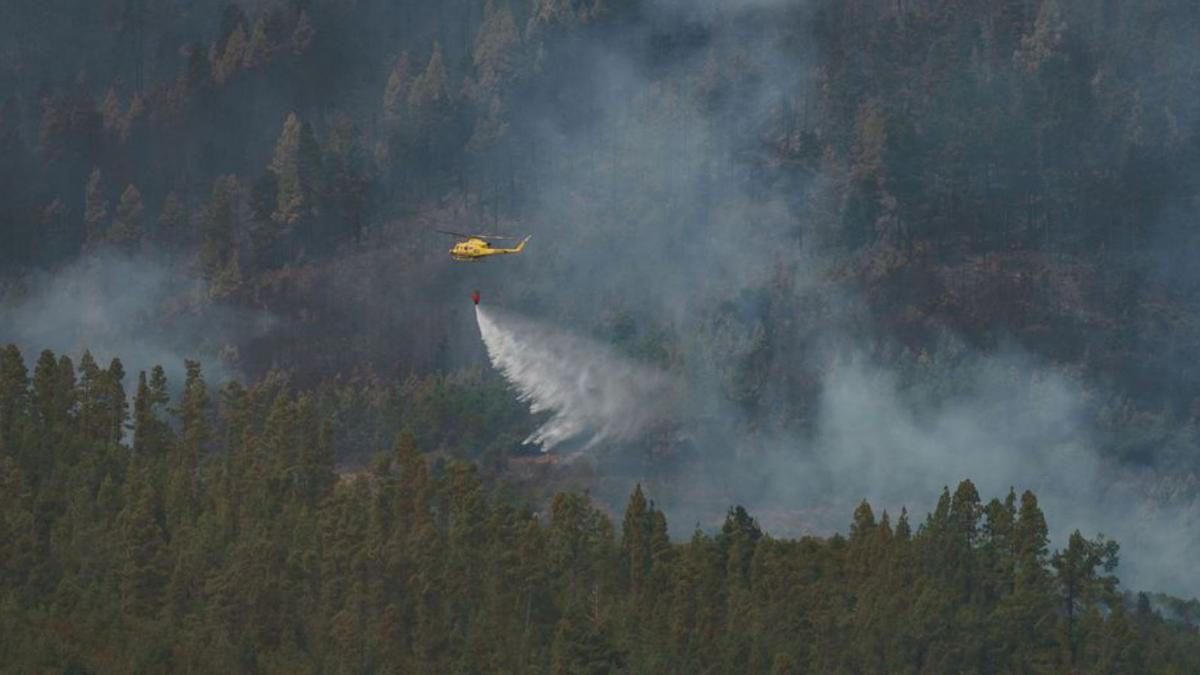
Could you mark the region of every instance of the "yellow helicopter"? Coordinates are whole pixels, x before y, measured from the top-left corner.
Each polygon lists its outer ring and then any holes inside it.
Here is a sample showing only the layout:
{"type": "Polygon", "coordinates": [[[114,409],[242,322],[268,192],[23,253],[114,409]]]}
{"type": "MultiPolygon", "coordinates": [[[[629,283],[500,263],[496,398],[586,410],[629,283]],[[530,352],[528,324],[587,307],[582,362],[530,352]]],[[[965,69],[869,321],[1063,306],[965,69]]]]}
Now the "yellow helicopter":
{"type": "Polygon", "coordinates": [[[497,248],[492,246],[491,241],[500,240],[512,240],[517,238],[508,236],[468,234],[442,230],[436,230],[440,233],[451,235],[460,239],[449,251],[451,258],[457,261],[475,261],[496,255],[521,253],[531,236],[526,236],[513,248],[497,248]]]}

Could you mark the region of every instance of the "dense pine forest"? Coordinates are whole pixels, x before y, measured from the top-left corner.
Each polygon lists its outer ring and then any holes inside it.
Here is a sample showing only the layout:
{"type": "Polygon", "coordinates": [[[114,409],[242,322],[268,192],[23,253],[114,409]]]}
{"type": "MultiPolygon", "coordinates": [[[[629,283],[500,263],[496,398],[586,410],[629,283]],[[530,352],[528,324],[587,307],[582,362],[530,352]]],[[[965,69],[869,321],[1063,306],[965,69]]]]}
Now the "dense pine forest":
{"type": "Polygon", "coordinates": [[[1200,4],[1187,0],[338,0],[11,0],[0,3],[0,672],[794,673],[1200,672],[1200,582],[1191,570],[1200,555],[1200,236],[1200,4]],[[560,378],[586,394],[557,404],[532,397],[498,369],[467,299],[473,289],[524,327],[572,348],[560,378]],[[479,264],[451,263],[444,230],[533,236],[525,253],[479,264]],[[631,411],[655,411],[654,424],[592,444],[582,434],[545,454],[531,438],[555,414],[592,433],[631,411]],[[599,363],[665,383],[652,401],[597,371],[599,363]]]}
{"type": "Polygon", "coordinates": [[[103,369],[86,353],[76,370],[70,358],[43,352],[30,379],[18,351],[9,346],[0,361],[0,497],[3,501],[0,537],[0,663],[7,672],[394,672],[398,673],[821,672],[1004,672],[1189,673],[1200,669],[1199,607],[1121,593],[1114,575],[1118,543],[1074,533],[1060,550],[1050,552],[1045,518],[1032,491],[984,501],[970,480],[942,493],[932,514],[913,523],[905,510],[894,520],[862,501],[845,537],[774,539],[740,506],[732,508],[715,534],[696,529],[686,543],[673,542],[666,517],[637,485],[616,525],[583,495],[562,492],[534,512],[498,486],[487,487],[474,463],[455,460],[429,465],[412,433],[404,432],[361,473],[335,474],[329,429],[311,397],[268,382],[249,389],[230,383],[212,401],[198,364],[189,361],[181,398],[171,401],[162,369],[140,373],[130,407],[119,360],[103,369]]]}

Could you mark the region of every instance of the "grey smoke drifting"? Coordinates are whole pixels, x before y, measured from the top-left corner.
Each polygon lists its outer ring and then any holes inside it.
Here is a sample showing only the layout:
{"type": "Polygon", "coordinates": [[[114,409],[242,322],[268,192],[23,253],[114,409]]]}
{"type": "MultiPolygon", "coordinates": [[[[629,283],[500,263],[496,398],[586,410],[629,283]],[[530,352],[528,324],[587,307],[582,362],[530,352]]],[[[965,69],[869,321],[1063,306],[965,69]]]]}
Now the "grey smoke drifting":
{"type": "Polygon", "coordinates": [[[812,491],[830,485],[834,493],[864,497],[895,512],[903,503],[923,514],[939,488],[970,478],[985,498],[1002,497],[1011,487],[1034,490],[1042,503],[1055,544],[1062,544],[1075,528],[1090,536],[1101,533],[1122,543],[1123,561],[1120,572],[1128,585],[1191,595],[1200,594],[1200,581],[1182,572],[1200,551],[1194,532],[1200,511],[1195,503],[1152,505],[1146,490],[1157,479],[1149,472],[1103,460],[1096,451],[1104,438],[1088,414],[1088,389],[1068,376],[1011,355],[978,357],[958,375],[966,384],[939,400],[927,401],[928,391],[902,391],[892,373],[857,359],[835,367],[827,376],[816,433],[808,453],[786,459],[777,455],[771,472],[775,494],[794,493],[797,483],[812,491]],[[915,488],[929,495],[914,505],[915,488]]]}
{"type": "Polygon", "coordinates": [[[240,368],[237,346],[241,338],[270,330],[277,321],[266,314],[219,306],[207,297],[206,285],[190,273],[188,263],[161,254],[129,256],[107,251],[86,256],[59,270],[41,271],[0,290],[0,344],[15,343],[30,362],[45,348],[77,358],[86,349],[104,366],[114,357],[120,358],[129,374],[161,364],[174,380],[182,375],[184,358],[203,361],[207,379],[213,383],[235,376],[240,368]]]}
{"type": "Polygon", "coordinates": [[[925,357],[896,355],[898,338],[867,315],[846,253],[827,249],[814,223],[828,223],[833,204],[819,169],[781,170],[763,147],[795,146],[804,131],[821,135],[817,75],[808,45],[774,35],[769,26],[809,20],[807,2],[746,2],[651,2],[655,19],[672,26],[697,21],[707,29],[703,46],[680,48],[669,63],[645,64],[619,45],[581,44],[588,70],[573,79],[572,100],[587,101],[586,115],[564,115],[557,106],[523,111],[513,124],[531,126],[536,170],[517,177],[531,192],[519,232],[534,231],[539,246],[486,282],[505,285],[507,297],[548,322],[510,336],[511,362],[489,355],[531,405],[553,416],[534,436],[552,448],[566,436],[644,414],[643,399],[617,385],[594,397],[576,385],[577,370],[535,360],[528,346],[557,331],[549,324],[594,326],[605,316],[627,312],[640,335],[674,335],[672,373],[681,383],[685,442],[659,455],[680,460],[647,466],[644,440],[635,433],[607,435],[624,449],[594,455],[611,490],[594,484],[594,492],[619,508],[636,476],[670,514],[676,536],[698,521],[715,525],[731,502],[744,504],[776,535],[844,530],[856,502],[864,498],[895,516],[906,505],[918,523],[943,488],[971,478],[985,499],[1032,488],[1043,503],[1056,544],[1074,530],[1116,538],[1123,546],[1121,574],[1127,586],[1198,595],[1200,582],[1186,574],[1197,554],[1195,487],[1180,486],[1177,498],[1163,499],[1163,483],[1177,484],[1164,468],[1125,466],[1108,451],[1113,433],[1098,422],[1105,387],[1070,370],[1005,350],[975,354],[952,338],[925,357]],[[537,367],[555,375],[548,382],[532,382],[537,367]],[[798,401],[795,390],[815,389],[812,401],[798,401]],[[769,25],[743,23],[756,15],[773,17],[769,25]]]}
{"type": "Polygon", "coordinates": [[[660,423],[666,415],[670,382],[663,374],[625,359],[600,344],[509,313],[475,306],[478,325],[492,363],[512,385],[521,401],[529,403],[532,414],[549,413],[549,418],[526,439],[525,443],[538,444],[545,452],[573,439],[588,438],[585,449],[604,441],[625,442],[635,440],[651,426],[660,423]]]}
{"type": "Polygon", "coordinates": [[[1200,543],[1194,534],[1200,522],[1200,504],[1189,498],[1171,500],[1155,493],[1165,478],[1149,468],[1134,468],[1103,458],[1098,449],[1106,438],[1094,421],[1090,389],[1080,379],[1015,354],[965,356],[960,366],[928,365],[928,370],[902,377],[895,367],[884,365],[849,346],[845,353],[828,355],[813,426],[804,433],[774,429],[756,432],[743,427],[728,447],[706,447],[707,463],[687,470],[688,489],[675,490],[666,485],[656,494],[675,522],[719,523],[724,503],[741,503],[757,516],[767,530],[780,537],[843,531],[857,500],[868,499],[878,516],[885,508],[893,518],[906,506],[918,526],[944,486],[952,491],[962,479],[974,481],[983,499],[1003,498],[1010,489],[1035,491],[1046,514],[1053,545],[1062,545],[1073,530],[1118,540],[1122,547],[1120,575],[1125,586],[1189,596],[1200,595],[1200,581],[1184,572],[1200,554],[1200,543]]]}
{"type": "MultiPolygon", "coordinates": [[[[549,451],[576,437],[590,438],[587,448],[604,441],[616,450],[596,459],[610,473],[646,470],[623,448],[637,448],[652,428],[668,423],[699,430],[689,436],[699,457],[656,474],[640,476],[675,523],[717,523],[728,503],[743,503],[774,535],[829,534],[842,529],[859,498],[895,516],[906,506],[918,526],[940,490],[972,479],[984,500],[1031,488],[1043,504],[1054,545],[1061,545],[1076,528],[1091,538],[1101,533],[1122,543],[1121,576],[1127,587],[1191,596],[1200,595],[1200,581],[1182,573],[1200,553],[1194,532],[1200,521],[1200,505],[1190,499],[1170,500],[1154,494],[1164,479],[1149,468],[1135,469],[1105,458],[1097,451],[1106,438],[1093,419],[1094,393],[1082,379],[1012,352],[996,355],[960,354],[959,364],[926,364],[906,376],[855,349],[854,340],[842,338],[839,352],[821,352],[825,364],[813,426],[807,431],[748,427],[729,409],[705,420],[697,409],[684,408],[682,391],[665,375],[626,360],[599,344],[510,313],[477,309],[478,324],[492,362],[534,412],[552,415],[528,440],[549,451]]],[[[599,496],[619,506],[628,489],[627,481],[614,481],[610,490],[594,485],[599,496]]],[[[704,378],[693,373],[685,376],[690,401],[706,400],[704,378]]]]}

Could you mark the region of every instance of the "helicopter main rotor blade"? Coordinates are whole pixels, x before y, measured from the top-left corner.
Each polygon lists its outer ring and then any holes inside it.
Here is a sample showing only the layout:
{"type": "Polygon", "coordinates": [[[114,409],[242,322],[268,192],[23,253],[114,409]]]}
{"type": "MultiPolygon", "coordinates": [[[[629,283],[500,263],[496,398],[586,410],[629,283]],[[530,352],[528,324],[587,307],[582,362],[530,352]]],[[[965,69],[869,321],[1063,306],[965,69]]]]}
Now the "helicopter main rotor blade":
{"type": "Polygon", "coordinates": [[[520,237],[501,235],[479,234],[473,234],[463,233],[445,230],[437,229],[436,232],[463,238],[475,238],[487,240],[516,240],[520,237]]]}

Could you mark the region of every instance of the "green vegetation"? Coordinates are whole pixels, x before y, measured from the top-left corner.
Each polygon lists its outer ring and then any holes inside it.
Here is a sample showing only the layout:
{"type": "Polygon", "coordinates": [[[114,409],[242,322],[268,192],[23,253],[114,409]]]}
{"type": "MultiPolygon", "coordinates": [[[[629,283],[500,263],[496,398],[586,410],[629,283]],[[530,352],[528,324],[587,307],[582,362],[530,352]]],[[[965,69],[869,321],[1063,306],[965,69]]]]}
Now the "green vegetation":
{"type": "Polygon", "coordinates": [[[213,337],[205,358],[234,353],[233,367],[258,376],[276,365],[305,377],[337,377],[370,365],[384,378],[447,373],[471,359],[461,337],[467,321],[445,308],[474,286],[502,279],[445,265],[445,243],[429,238],[436,225],[537,233],[538,253],[508,264],[505,299],[564,324],[595,330],[598,316],[619,316],[645,332],[623,346],[657,362],[705,362],[709,353],[725,353],[724,394],[755,424],[774,417],[793,429],[812,422],[815,369],[803,359],[835,327],[859,336],[891,366],[895,354],[940,356],[947,332],[973,349],[1017,348],[1094,382],[1108,457],[1194,474],[1174,439],[1199,437],[1200,378],[1191,366],[1200,350],[1192,219],[1200,187],[1200,102],[1195,83],[1200,60],[1200,9],[1188,0],[1129,3],[1059,0],[732,3],[653,0],[252,0],[106,0],[72,8],[70,22],[25,2],[3,12],[0,120],[0,292],[20,301],[24,271],[55,266],[103,248],[190,263],[205,289],[146,312],[164,326],[185,313],[259,312],[278,320],[274,328],[213,337]],[[677,319],[680,306],[711,318],[712,331],[677,319]],[[846,309],[845,297],[864,299],[862,314],[846,309]]]}
{"type": "MultiPolygon", "coordinates": [[[[557,474],[521,494],[504,484],[533,420],[483,363],[465,295],[472,288],[677,375],[687,388],[685,422],[705,444],[663,433],[614,452],[661,477],[708,452],[697,473],[755,461],[758,446],[818,431],[831,362],[858,357],[896,376],[897,396],[923,413],[970,396],[979,366],[1034,393],[1017,411],[1052,407],[1043,379],[1078,384],[1080,434],[1113,485],[1136,484],[1126,508],[1193,508],[1200,496],[1200,333],[1195,216],[1200,207],[1200,4],[1193,0],[435,0],[8,0],[0,11],[0,341],[78,351],[128,344],[127,364],[196,357],[244,376],[246,385],[209,386],[195,361],[177,383],[160,368],[128,374],[122,361],[0,350],[0,671],[534,673],[1200,672],[1198,601],[1123,593],[1113,577],[1117,543],[1076,533],[1052,552],[1035,496],[1013,492],[986,503],[968,481],[945,493],[924,523],[858,508],[847,537],[774,540],[737,506],[719,532],[697,531],[688,543],[639,489],[619,519],[574,493],[523,508],[521,499],[557,489],[557,474]],[[433,228],[533,233],[538,249],[494,267],[450,265],[433,228]],[[92,296],[74,270],[79,259],[122,281],[92,296]],[[1014,351],[1033,367],[977,362],[1014,351]],[[751,441],[726,454],[724,432],[751,441]]],[[[521,468],[541,480],[553,466],[530,461],[521,468]]],[[[1012,462],[1048,452],[1033,439],[1012,462]]],[[[1195,533],[1149,522],[1188,543],[1195,533]]]]}
{"type": "Polygon", "coordinates": [[[141,375],[129,409],[120,360],[102,369],[85,353],[77,371],[70,359],[44,352],[30,376],[16,347],[0,352],[0,663],[10,672],[210,672],[483,673],[844,672],[943,673],[1056,672],[1185,673],[1200,670],[1200,638],[1176,619],[1194,620],[1194,602],[1167,606],[1171,621],[1153,611],[1149,597],[1123,598],[1112,575],[1117,543],[1074,534],[1062,551],[1049,551],[1045,519],[1032,492],[984,502],[969,480],[942,494],[934,511],[915,528],[906,513],[876,516],[865,501],[855,510],[848,537],[773,540],[741,507],[732,508],[718,533],[695,532],[687,543],[672,543],[664,514],[635,487],[618,529],[581,494],[560,493],[539,513],[515,506],[469,462],[452,460],[432,471],[413,433],[403,432],[365,471],[337,475],[329,440],[331,425],[312,398],[272,379],[249,389],[229,383],[212,399],[197,363],[189,362],[181,396],[172,404],[161,368],[141,375]]]}

